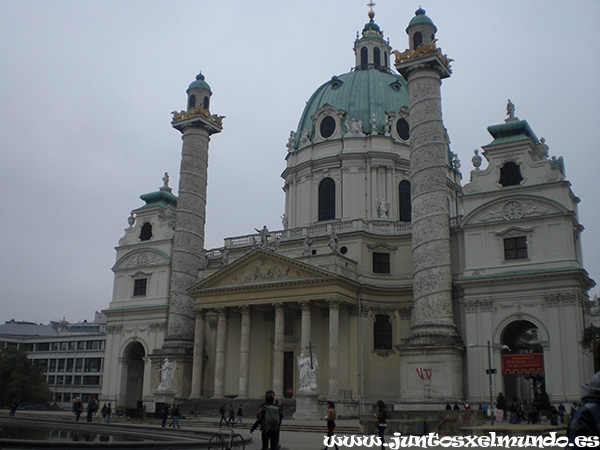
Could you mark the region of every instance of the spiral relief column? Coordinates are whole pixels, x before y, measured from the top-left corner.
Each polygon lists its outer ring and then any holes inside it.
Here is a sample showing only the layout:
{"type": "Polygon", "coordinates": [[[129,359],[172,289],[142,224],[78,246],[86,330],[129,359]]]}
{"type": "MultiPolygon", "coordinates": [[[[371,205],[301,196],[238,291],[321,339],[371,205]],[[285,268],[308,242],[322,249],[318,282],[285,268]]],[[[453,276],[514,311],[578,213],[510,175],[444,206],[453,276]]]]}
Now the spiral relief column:
{"type": "Polygon", "coordinates": [[[409,399],[423,399],[423,385],[417,374],[426,369],[438,377],[431,379],[431,402],[444,398],[462,400],[462,344],[457,334],[452,305],[452,278],[450,254],[450,237],[448,201],[450,197],[448,186],[448,141],[442,119],[441,98],[441,80],[450,76],[450,60],[436,46],[435,33],[438,29],[420,8],[406,30],[409,35],[409,49],[403,53],[396,52],[396,68],[407,80],[409,95],[410,146],[412,221],[413,303],[411,334],[401,349],[401,392],[409,399]]]}

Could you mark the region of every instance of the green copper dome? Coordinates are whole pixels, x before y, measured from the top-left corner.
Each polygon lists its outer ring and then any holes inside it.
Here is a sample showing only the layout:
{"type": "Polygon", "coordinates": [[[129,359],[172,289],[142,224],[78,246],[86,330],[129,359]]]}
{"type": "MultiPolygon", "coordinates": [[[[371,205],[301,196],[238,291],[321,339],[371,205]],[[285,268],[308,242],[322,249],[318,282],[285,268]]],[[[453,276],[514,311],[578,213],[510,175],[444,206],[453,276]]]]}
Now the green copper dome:
{"type": "Polygon", "coordinates": [[[386,119],[386,113],[395,112],[404,106],[408,107],[409,103],[408,91],[404,78],[398,75],[375,69],[357,70],[333,78],[318,88],[308,101],[300,120],[296,136],[298,145],[303,131],[309,130],[311,139],[314,135],[312,116],[326,104],[347,112],[342,119],[342,126],[344,133],[346,132],[345,121],[353,119],[362,120],[363,131],[366,135],[371,133],[370,119],[374,113],[378,122],[377,128],[378,134],[384,134],[383,123],[386,119]]]}
{"type": "Polygon", "coordinates": [[[420,8],[415,12],[415,17],[413,17],[408,26],[406,30],[407,32],[413,26],[420,24],[427,24],[433,27],[435,32],[437,32],[437,28],[434,24],[432,20],[425,14],[426,12],[424,9],[420,8]]]}
{"type": "Polygon", "coordinates": [[[212,92],[210,87],[207,82],[204,82],[205,78],[202,73],[200,73],[196,76],[196,80],[191,83],[188,87],[187,93],[190,89],[197,89],[197,88],[206,90],[210,92],[212,92]]]}

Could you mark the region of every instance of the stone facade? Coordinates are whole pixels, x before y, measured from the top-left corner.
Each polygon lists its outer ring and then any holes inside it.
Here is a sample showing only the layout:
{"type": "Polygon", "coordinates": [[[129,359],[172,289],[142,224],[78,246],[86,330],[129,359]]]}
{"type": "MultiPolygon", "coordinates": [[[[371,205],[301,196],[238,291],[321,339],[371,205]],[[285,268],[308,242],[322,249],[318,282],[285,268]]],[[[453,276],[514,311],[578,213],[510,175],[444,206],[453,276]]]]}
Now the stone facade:
{"type": "Polygon", "coordinates": [[[591,357],[581,353],[578,341],[584,327],[590,324],[588,291],[594,284],[583,268],[577,200],[564,174],[564,161],[548,156],[548,146],[511,112],[505,122],[488,128],[494,140],[475,154],[469,182],[461,187],[460,163],[450,151],[440,103],[440,81],[450,75],[450,60],[436,47],[434,25],[420,8],[408,29],[409,50],[396,54],[397,75],[391,71],[389,47],[372,17],[355,43],[356,67],[352,72],[331,78],[307,104],[298,129],[289,135],[284,178],[285,202],[283,229],[225,238],[222,248],[203,249],[203,233],[209,135],[221,131],[220,117],[208,114],[209,88],[201,77],[188,88],[188,110],[174,114],[173,125],[183,133],[182,180],[175,224],[175,203],[150,204],[133,212],[131,227],[117,249],[114,297],[108,310],[107,367],[105,398],[119,404],[129,401],[126,394],[133,385],[151,410],[160,378],[158,369],[166,357],[177,363],[172,398],[261,398],[269,388],[278,395],[300,399],[298,417],[313,415],[315,402],[335,398],[340,416],[366,414],[379,398],[401,410],[439,408],[448,403],[489,401],[488,365],[499,370],[493,377],[493,391],[529,400],[544,389],[555,403],[578,400],[579,386],[591,376],[591,357]],[[506,351],[500,346],[511,346],[511,354],[534,353],[542,355],[544,373],[501,373],[506,351]],[[308,395],[301,389],[297,358],[314,356],[315,386],[308,395]],[[145,241],[140,239],[141,228],[147,220],[160,232],[145,241]],[[148,279],[146,298],[135,294],[142,277],[148,279]],[[490,341],[490,361],[481,347],[490,341]],[[378,92],[377,102],[368,95],[374,88],[378,92]],[[194,106],[203,97],[204,107],[194,106]]]}

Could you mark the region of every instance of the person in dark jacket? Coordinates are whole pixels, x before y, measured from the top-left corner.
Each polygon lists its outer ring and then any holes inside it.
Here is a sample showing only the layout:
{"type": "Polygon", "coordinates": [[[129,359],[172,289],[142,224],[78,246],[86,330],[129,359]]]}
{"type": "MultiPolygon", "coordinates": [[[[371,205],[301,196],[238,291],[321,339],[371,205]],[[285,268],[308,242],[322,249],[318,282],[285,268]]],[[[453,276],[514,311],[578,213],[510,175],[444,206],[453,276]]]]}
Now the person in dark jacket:
{"type": "Polygon", "coordinates": [[[590,447],[592,442],[598,443],[598,436],[600,436],[600,372],[596,372],[589,382],[581,387],[582,397],[582,403],[575,413],[570,419],[567,428],[567,437],[569,441],[568,448],[583,448],[590,447]]]}
{"type": "Polygon", "coordinates": [[[160,425],[164,428],[166,424],[166,422],[168,418],[170,407],[171,406],[167,403],[165,403],[161,412],[162,418],[162,425],[160,425]]]}
{"type": "Polygon", "coordinates": [[[379,432],[379,436],[381,440],[381,449],[384,449],[385,438],[384,437],[387,426],[387,413],[385,409],[385,403],[380,399],[377,403],[378,413],[374,415],[377,420],[376,425],[379,432]]]}
{"type": "Polygon", "coordinates": [[[260,426],[261,430],[262,450],[268,450],[270,445],[271,450],[278,450],[279,446],[279,435],[280,427],[283,415],[282,413],[281,406],[275,402],[274,392],[270,390],[265,393],[265,402],[261,406],[257,415],[257,419],[250,429],[250,433],[260,426]],[[274,420],[274,414],[277,414],[276,420],[274,420]],[[276,407],[278,411],[274,411],[276,407]]]}

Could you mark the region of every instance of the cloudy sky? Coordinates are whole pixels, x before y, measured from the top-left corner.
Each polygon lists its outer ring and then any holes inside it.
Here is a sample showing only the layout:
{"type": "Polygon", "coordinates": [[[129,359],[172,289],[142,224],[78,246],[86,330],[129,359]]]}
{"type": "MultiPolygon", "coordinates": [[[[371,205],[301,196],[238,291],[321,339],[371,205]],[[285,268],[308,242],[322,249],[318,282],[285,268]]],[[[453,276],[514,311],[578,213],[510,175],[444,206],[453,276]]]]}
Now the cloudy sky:
{"type": "MultiPolygon", "coordinates": [[[[186,88],[201,69],[213,91],[211,112],[226,116],[223,133],[213,136],[210,147],[206,248],[221,247],[224,237],[248,234],[265,225],[272,230],[280,229],[284,200],[280,175],[285,167],[286,143],[291,130],[295,130],[306,101],[318,86],[335,76],[349,71],[354,62],[353,41],[367,20],[366,0],[231,1],[121,1],[0,0],[0,142],[2,173],[0,184],[4,206],[0,219],[0,323],[9,319],[38,321],[92,319],[94,311],[108,307],[112,293],[114,249],[127,224],[129,212],[143,204],[138,195],[157,190],[166,171],[176,192],[181,148],[180,133],[170,127],[170,111],[186,108],[186,88]]],[[[600,281],[600,202],[597,195],[600,131],[599,38],[600,2],[596,0],[419,1],[378,0],[375,19],[395,50],[407,48],[405,29],[420,3],[438,27],[438,44],[453,60],[453,76],[442,84],[444,120],[449,131],[452,149],[462,159],[463,183],[468,182],[473,150],[491,141],[485,127],[504,121],[507,98],[515,103],[517,116],[528,121],[538,137],[546,137],[551,155],[564,156],[567,175],[578,197],[586,267],[592,278],[600,281]]]]}

